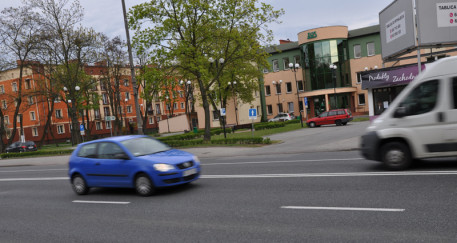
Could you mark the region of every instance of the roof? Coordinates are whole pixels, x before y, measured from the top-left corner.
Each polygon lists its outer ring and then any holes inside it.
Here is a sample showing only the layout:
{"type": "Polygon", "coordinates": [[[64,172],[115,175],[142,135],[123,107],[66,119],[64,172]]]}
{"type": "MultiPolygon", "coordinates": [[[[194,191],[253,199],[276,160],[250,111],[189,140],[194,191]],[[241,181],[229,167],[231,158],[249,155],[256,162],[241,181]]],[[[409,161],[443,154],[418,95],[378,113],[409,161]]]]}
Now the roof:
{"type": "Polygon", "coordinates": [[[282,52],[285,51],[297,49],[299,48],[298,43],[298,41],[294,41],[296,42],[292,42],[284,44],[270,46],[265,49],[267,52],[271,54],[272,53],[282,52]]]}
{"type": "Polygon", "coordinates": [[[380,33],[380,25],[375,25],[371,26],[358,29],[350,30],[348,33],[348,38],[352,38],[359,37],[367,35],[376,34],[380,33]]]}

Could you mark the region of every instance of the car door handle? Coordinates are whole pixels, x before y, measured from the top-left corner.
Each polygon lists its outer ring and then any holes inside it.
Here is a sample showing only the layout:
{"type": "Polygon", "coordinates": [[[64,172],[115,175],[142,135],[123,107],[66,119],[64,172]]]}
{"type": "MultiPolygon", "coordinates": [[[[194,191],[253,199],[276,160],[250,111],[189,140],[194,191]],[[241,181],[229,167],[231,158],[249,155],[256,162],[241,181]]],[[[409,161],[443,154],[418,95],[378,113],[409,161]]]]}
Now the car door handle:
{"type": "Polygon", "coordinates": [[[443,112],[438,112],[437,115],[438,122],[444,122],[445,119],[444,114],[443,112]]]}
{"type": "Polygon", "coordinates": [[[98,162],[96,163],[94,164],[96,165],[102,165],[98,162]]]}

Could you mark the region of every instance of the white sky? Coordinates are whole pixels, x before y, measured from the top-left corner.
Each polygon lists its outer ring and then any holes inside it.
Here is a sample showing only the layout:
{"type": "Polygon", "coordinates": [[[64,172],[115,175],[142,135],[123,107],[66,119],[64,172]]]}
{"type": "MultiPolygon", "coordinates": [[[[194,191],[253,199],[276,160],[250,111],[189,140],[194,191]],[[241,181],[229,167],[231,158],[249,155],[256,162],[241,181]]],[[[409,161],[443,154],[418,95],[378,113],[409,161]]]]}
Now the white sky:
{"type": "MultiPolygon", "coordinates": [[[[261,0],[267,3],[273,5],[276,10],[281,8],[285,10],[285,14],[280,18],[281,24],[271,24],[270,27],[274,33],[275,43],[279,43],[279,39],[288,39],[296,41],[298,33],[313,28],[334,25],[341,25],[348,26],[350,30],[374,25],[379,23],[379,12],[389,5],[394,0],[378,0],[374,1],[360,0],[322,0],[318,1],[306,0],[261,0]]],[[[82,24],[86,27],[93,27],[96,31],[102,32],[111,37],[120,36],[125,40],[125,32],[123,20],[121,0],[80,0],[81,5],[85,8],[85,16],[82,24]]],[[[0,0],[0,10],[12,6],[16,7],[21,4],[21,0],[0,0]]],[[[148,1],[146,0],[125,0],[127,9],[137,4],[148,1]]]]}

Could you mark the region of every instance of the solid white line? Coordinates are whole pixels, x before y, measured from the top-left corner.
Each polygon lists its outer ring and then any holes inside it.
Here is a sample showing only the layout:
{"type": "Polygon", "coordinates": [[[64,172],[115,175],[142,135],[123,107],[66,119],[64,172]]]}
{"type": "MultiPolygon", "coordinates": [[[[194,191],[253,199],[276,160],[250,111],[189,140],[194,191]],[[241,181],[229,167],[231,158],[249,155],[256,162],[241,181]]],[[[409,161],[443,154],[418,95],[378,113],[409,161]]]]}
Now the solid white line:
{"type": "Polygon", "coordinates": [[[130,202],[124,202],[108,201],[87,201],[79,200],[75,200],[71,202],[76,203],[80,203],[97,204],[119,204],[123,205],[130,204],[130,202]]]}
{"type": "Polygon", "coordinates": [[[306,160],[297,160],[277,161],[270,161],[250,162],[238,162],[228,163],[230,162],[224,163],[210,163],[212,164],[203,163],[200,165],[206,166],[225,165],[232,165],[251,164],[261,164],[280,163],[291,163],[310,162],[315,162],[334,161],[348,161],[357,160],[361,160],[364,158],[347,158],[345,159],[326,159],[306,160]]]}
{"type": "Polygon", "coordinates": [[[56,171],[68,171],[68,169],[48,169],[44,170],[44,169],[42,170],[16,170],[4,171],[0,171],[0,173],[12,173],[29,172],[39,172],[56,171]]]}
{"type": "Polygon", "coordinates": [[[0,182],[20,181],[43,181],[60,180],[69,180],[69,177],[44,177],[42,178],[12,178],[0,179],[0,182]]]}
{"type": "Polygon", "coordinates": [[[316,207],[296,206],[283,206],[280,208],[285,209],[290,209],[309,210],[327,210],[346,211],[367,211],[386,212],[404,212],[405,210],[406,209],[402,209],[382,208],[363,208],[343,207],[316,207]]]}

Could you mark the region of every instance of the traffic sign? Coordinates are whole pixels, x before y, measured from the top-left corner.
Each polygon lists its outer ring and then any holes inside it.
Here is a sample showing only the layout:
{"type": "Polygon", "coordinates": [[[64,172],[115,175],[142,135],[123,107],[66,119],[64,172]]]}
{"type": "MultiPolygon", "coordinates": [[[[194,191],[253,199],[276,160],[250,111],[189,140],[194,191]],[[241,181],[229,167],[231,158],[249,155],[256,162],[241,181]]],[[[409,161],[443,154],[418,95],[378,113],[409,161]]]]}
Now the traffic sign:
{"type": "Polygon", "coordinates": [[[257,109],[249,109],[249,119],[256,119],[257,117],[257,109]]]}
{"type": "Polygon", "coordinates": [[[307,97],[304,97],[304,100],[305,108],[308,108],[308,101],[307,97]]]}
{"type": "Polygon", "coordinates": [[[221,116],[226,116],[226,109],[225,108],[221,108],[220,113],[221,116]]]}
{"type": "Polygon", "coordinates": [[[105,116],[105,121],[114,121],[115,120],[115,116],[105,116]]]}
{"type": "Polygon", "coordinates": [[[80,131],[83,132],[84,132],[85,128],[84,130],[84,125],[82,124],[80,124],[80,131]]]}

